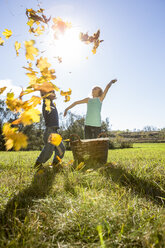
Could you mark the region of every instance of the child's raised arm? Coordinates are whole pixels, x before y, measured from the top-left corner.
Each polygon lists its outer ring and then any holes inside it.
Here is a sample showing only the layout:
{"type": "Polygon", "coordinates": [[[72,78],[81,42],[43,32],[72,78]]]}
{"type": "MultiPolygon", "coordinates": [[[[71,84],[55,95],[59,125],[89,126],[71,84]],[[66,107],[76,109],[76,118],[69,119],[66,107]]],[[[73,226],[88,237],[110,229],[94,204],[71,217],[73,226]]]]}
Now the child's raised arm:
{"type": "Polygon", "coordinates": [[[107,85],[103,93],[100,97],[100,100],[103,101],[108,91],[112,84],[113,84],[118,81],[116,80],[118,79],[114,79],[110,81],[107,85]]]}
{"type": "Polygon", "coordinates": [[[64,117],[65,117],[69,109],[70,109],[79,104],[88,103],[89,98],[84,98],[84,99],[77,101],[76,101],[66,108],[64,112],[64,117]]]}

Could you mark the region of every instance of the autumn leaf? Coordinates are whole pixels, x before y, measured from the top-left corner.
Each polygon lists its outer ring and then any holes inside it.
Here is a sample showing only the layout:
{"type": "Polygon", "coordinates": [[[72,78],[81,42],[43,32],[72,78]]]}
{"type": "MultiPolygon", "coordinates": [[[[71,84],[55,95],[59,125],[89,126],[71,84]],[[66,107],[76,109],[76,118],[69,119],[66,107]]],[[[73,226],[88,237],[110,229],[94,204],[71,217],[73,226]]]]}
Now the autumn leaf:
{"type": "Polygon", "coordinates": [[[45,103],[46,107],[45,110],[49,112],[51,112],[50,101],[50,99],[45,99],[45,103]]]}
{"type": "Polygon", "coordinates": [[[39,52],[38,49],[33,46],[35,43],[35,41],[33,40],[29,40],[31,41],[26,41],[24,42],[26,51],[26,59],[29,60],[27,59],[34,60],[34,55],[36,55],[37,56],[39,52]]]}
{"type": "Polygon", "coordinates": [[[7,29],[4,30],[6,31],[2,32],[2,36],[3,34],[7,40],[12,34],[12,31],[7,29]]]}
{"type": "Polygon", "coordinates": [[[14,112],[18,112],[21,111],[23,103],[24,102],[20,99],[18,99],[14,97],[14,93],[13,92],[9,92],[8,94],[7,92],[6,104],[9,109],[14,112]]]}
{"type": "Polygon", "coordinates": [[[34,109],[32,108],[30,109],[25,111],[20,115],[18,119],[12,122],[12,124],[17,125],[21,123],[25,126],[28,125],[30,125],[35,122],[39,122],[40,120],[40,111],[38,109],[34,109]]]}
{"type": "Polygon", "coordinates": [[[17,55],[18,57],[19,53],[19,49],[21,48],[21,42],[20,44],[17,40],[15,43],[16,56],[17,55]]]}
{"type": "Polygon", "coordinates": [[[62,159],[57,155],[56,157],[60,164],[62,161],[62,159]]]}
{"type": "Polygon", "coordinates": [[[5,145],[7,150],[11,150],[9,149],[13,148],[18,151],[19,150],[22,148],[26,148],[27,146],[27,136],[23,134],[24,133],[18,131],[18,128],[13,128],[11,127],[11,123],[5,123],[3,127],[3,134],[5,137],[5,141],[6,141],[5,145]]]}
{"type": "Polygon", "coordinates": [[[47,62],[47,58],[44,58],[40,57],[37,61],[36,66],[41,70],[39,71],[43,71],[45,68],[49,68],[51,65],[51,64],[47,62]]]}
{"type": "Polygon", "coordinates": [[[81,41],[87,44],[93,43],[93,47],[92,52],[94,54],[96,54],[96,50],[100,44],[102,41],[103,43],[103,40],[99,40],[100,32],[100,30],[99,30],[91,36],[88,35],[88,33],[85,33],[85,34],[81,32],[79,37],[81,41]]]}
{"type": "Polygon", "coordinates": [[[37,84],[33,85],[34,89],[34,90],[38,91],[42,91],[46,93],[47,93],[54,90],[59,91],[59,88],[52,83],[50,82],[45,82],[41,84],[37,84]]]}
{"type": "Polygon", "coordinates": [[[64,34],[64,33],[67,28],[71,28],[72,24],[71,26],[71,23],[65,22],[59,17],[57,18],[53,18],[53,23],[54,23],[52,27],[52,28],[54,31],[54,38],[57,39],[58,39],[58,37],[60,33],[63,34],[64,34]]]}
{"type": "Polygon", "coordinates": [[[69,90],[65,92],[61,90],[60,94],[63,96],[71,95],[72,91],[69,87],[69,90]]]}
{"type": "Polygon", "coordinates": [[[48,142],[56,146],[59,146],[62,140],[62,139],[61,135],[60,135],[56,133],[51,133],[48,139],[48,142]]]}
{"type": "Polygon", "coordinates": [[[76,170],[81,170],[84,166],[84,162],[81,162],[77,165],[76,170]]]}
{"type": "Polygon", "coordinates": [[[4,41],[0,36],[0,46],[3,46],[4,42],[4,41]]]}
{"type": "Polygon", "coordinates": [[[7,87],[4,87],[0,88],[0,94],[1,94],[5,91],[7,87]]]}
{"type": "Polygon", "coordinates": [[[70,101],[70,96],[66,95],[65,98],[64,102],[66,102],[70,101]]]}

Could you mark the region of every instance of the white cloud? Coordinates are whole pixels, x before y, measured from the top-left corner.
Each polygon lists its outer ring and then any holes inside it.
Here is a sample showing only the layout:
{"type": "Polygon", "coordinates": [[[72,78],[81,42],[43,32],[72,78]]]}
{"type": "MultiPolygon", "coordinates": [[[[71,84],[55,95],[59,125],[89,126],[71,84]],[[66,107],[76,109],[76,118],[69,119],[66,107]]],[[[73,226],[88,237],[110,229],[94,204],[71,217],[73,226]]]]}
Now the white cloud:
{"type": "Polygon", "coordinates": [[[11,91],[14,92],[15,96],[18,97],[22,89],[21,88],[21,87],[14,85],[11,79],[3,79],[5,80],[0,80],[0,88],[4,87],[6,86],[7,88],[1,96],[4,97],[5,97],[7,93],[11,91]]]}

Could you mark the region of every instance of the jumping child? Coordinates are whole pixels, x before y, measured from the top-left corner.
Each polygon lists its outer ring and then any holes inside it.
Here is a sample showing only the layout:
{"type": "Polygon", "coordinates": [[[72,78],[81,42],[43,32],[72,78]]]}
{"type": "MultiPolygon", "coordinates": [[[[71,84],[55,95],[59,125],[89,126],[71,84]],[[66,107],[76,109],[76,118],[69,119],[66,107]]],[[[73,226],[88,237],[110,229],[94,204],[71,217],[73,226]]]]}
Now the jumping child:
{"type": "Polygon", "coordinates": [[[104,91],[99,87],[97,86],[92,89],[92,98],[90,98],[88,97],[78,101],[76,101],[66,108],[64,112],[64,115],[65,117],[68,111],[68,110],[79,104],[87,103],[87,111],[85,121],[85,139],[90,139],[97,138],[98,136],[101,132],[101,111],[102,103],[110,87],[116,82],[117,82],[117,79],[112,79],[107,85],[104,91]]]}

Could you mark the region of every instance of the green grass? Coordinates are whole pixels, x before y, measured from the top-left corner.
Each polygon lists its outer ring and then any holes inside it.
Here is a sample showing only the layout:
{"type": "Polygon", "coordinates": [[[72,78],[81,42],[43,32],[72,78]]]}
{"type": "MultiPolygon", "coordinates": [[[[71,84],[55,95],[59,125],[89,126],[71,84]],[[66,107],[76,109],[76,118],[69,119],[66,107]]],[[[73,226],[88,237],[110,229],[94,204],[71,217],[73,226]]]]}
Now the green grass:
{"type": "MultiPolygon", "coordinates": [[[[49,162],[45,165],[45,169],[37,173],[31,168],[40,152],[0,152],[0,247],[63,247],[61,248],[70,247],[131,247],[165,247],[165,210],[164,206],[165,196],[165,144],[135,144],[134,148],[115,150],[109,150],[108,164],[100,166],[92,164],[89,171],[89,166],[85,166],[82,170],[78,171],[67,167],[62,171],[58,173],[48,166],[49,162]]],[[[72,152],[66,152],[64,161],[66,162],[72,159],[72,152]]]]}

